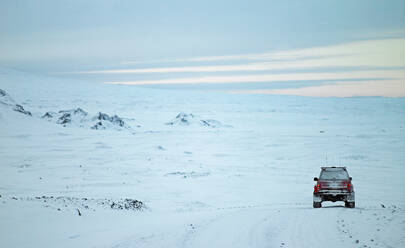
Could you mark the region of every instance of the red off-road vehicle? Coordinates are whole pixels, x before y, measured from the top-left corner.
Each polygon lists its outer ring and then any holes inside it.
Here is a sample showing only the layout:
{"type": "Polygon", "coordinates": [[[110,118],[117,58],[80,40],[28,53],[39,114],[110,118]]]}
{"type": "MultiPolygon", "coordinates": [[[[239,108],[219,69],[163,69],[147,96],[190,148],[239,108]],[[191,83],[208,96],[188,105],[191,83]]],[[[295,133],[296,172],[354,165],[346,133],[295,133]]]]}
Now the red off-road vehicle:
{"type": "Polygon", "coordinates": [[[314,180],[318,183],[314,186],[313,201],[313,207],[318,208],[322,207],[321,203],[324,201],[330,201],[334,202],[339,201],[345,201],[345,207],[351,208],[355,208],[355,195],[354,188],[352,183],[352,179],[349,175],[347,171],[346,167],[321,167],[321,170],[319,178],[315,177],[314,180]]]}

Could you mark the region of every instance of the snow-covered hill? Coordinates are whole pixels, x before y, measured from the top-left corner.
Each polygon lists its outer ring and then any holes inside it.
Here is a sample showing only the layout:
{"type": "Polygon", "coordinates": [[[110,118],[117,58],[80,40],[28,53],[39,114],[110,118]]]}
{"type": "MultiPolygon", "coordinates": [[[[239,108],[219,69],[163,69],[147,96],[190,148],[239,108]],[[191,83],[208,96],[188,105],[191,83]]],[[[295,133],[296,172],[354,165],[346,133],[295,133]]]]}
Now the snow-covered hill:
{"type": "Polygon", "coordinates": [[[405,152],[405,98],[312,98],[288,96],[236,95],[217,92],[142,88],[138,86],[107,85],[64,79],[48,78],[5,69],[0,69],[0,247],[401,247],[405,242],[405,152]],[[345,209],[343,203],[325,203],[322,209],[312,209],[313,177],[319,175],[320,165],[347,165],[356,191],[356,209],[345,209]]]}

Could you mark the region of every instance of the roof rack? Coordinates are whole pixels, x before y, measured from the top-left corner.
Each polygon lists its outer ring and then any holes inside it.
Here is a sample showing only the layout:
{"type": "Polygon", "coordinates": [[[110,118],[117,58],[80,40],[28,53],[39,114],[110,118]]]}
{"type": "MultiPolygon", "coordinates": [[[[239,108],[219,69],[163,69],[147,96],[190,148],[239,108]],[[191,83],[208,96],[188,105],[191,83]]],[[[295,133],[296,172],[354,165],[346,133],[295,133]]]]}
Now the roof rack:
{"type": "Polygon", "coordinates": [[[340,167],[333,166],[329,166],[327,167],[321,167],[322,170],[324,170],[332,168],[343,168],[341,169],[346,170],[346,167],[344,167],[338,166],[340,167]]]}

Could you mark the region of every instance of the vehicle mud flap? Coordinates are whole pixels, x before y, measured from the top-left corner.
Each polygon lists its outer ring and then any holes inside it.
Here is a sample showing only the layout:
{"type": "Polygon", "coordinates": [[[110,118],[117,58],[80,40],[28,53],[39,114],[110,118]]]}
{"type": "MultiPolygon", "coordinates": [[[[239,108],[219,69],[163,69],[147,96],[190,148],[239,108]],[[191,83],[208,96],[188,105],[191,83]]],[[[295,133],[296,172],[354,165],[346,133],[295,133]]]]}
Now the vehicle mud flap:
{"type": "Polygon", "coordinates": [[[313,197],[313,202],[322,202],[322,198],[319,196],[314,194],[313,197]]]}

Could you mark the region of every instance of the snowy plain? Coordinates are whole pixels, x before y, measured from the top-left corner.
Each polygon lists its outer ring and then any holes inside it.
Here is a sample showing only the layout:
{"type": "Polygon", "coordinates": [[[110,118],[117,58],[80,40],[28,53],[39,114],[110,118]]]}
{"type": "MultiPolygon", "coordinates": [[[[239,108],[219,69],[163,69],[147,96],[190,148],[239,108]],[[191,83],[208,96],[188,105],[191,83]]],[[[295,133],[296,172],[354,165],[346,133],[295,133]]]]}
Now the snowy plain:
{"type": "Polygon", "coordinates": [[[0,247],[296,247],[404,247],[405,241],[405,99],[375,97],[325,98],[271,95],[234,94],[193,90],[176,90],[119,85],[111,85],[39,76],[7,69],[0,69],[0,88],[7,94],[0,96],[0,247]],[[345,209],[343,203],[324,203],[321,209],[312,209],[313,176],[319,176],[320,166],[327,165],[346,166],[353,179],[356,196],[356,209],[345,209]],[[85,118],[74,116],[65,123],[59,122],[61,111],[79,109],[86,113],[85,118]],[[126,199],[137,200],[143,203],[139,209],[114,208],[111,203],[122,204],[126,199]],[[107,118],[97,119],[101,111],[111,117],[116,115],[125,122],[125,126],[116,125],[107,118]],[[15,104],[21,105],[30,115],[15,111],[15,104]],[[49,119],[43,116],[48,112],[58,115],[49,119]],[[102,129],[92,128],[101,120],[102,129]]]}

